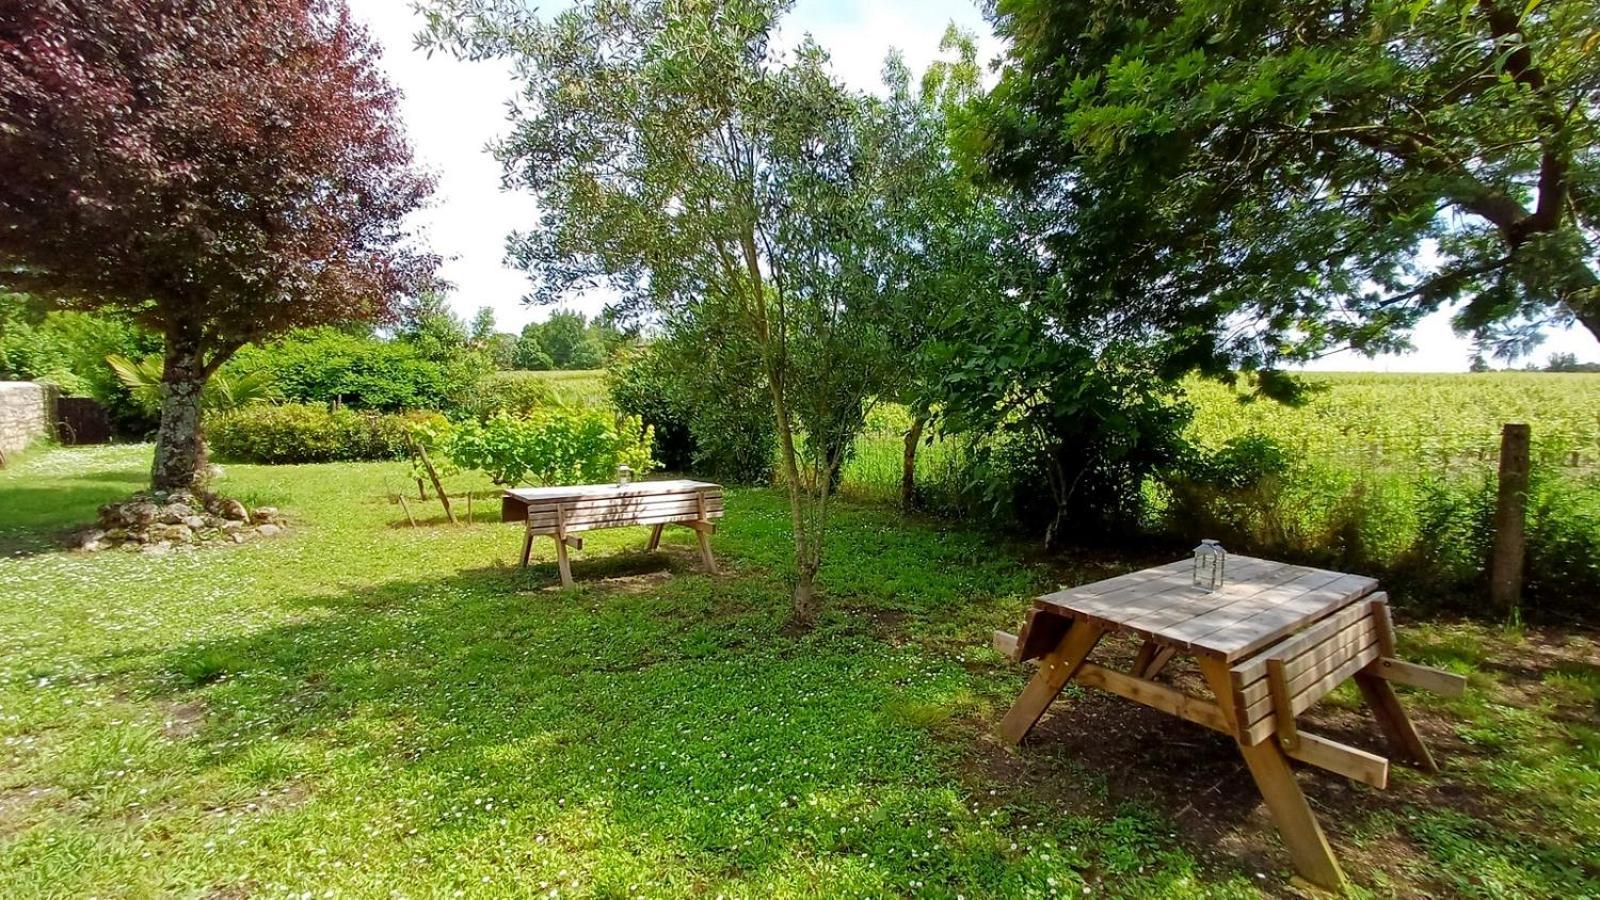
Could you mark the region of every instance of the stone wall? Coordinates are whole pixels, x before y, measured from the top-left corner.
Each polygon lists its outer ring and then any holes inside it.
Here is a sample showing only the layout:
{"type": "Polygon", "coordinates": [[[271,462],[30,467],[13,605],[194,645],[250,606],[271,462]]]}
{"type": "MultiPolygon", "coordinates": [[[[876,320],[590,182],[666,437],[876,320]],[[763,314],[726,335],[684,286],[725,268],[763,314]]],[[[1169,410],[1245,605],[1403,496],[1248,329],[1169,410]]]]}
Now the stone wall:
{"type": "Polygon", "coordinates": [[[10,455],[22,450],[36,439],[54,433],[56,389],[52,386],[29,382],[0,382],[0,454],[10,455]]]}

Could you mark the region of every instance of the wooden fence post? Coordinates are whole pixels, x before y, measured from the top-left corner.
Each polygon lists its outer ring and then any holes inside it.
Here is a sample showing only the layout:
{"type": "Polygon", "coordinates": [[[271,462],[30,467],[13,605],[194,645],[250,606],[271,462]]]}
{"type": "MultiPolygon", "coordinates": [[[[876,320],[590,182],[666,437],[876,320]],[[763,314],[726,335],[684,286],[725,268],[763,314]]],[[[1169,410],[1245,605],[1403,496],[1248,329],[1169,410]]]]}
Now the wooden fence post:
{"type": "Polygon", "coordinates": [[[1505,613],[1512,614],[1519,610],[1524,566],[1526,511],[1530,472],[1530,429],[1527,424],[1508,423],[1503,426],[1498,475],[1498,491],[1493,550],[1490,572],[1490,592],[1492,602],[1505,613]]]}

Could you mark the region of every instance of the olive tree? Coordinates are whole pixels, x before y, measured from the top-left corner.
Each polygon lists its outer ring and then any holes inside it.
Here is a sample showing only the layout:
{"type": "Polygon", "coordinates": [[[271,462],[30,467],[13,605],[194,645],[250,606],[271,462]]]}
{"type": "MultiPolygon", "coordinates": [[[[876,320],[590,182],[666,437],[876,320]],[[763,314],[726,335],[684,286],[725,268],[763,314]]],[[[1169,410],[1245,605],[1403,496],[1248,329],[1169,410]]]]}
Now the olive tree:
{"type": "MultiPolygon", "coordinates": [[[[831,487],[894,360],[885,310],[904,286],[895,276],[898,247],[886,225],[896,214],[903,177],[893,164],[898,133],[888,105],[844,90],[830,75],[825,54],[808,39],[786,54],[773,45],[774,28],[788,4],[763,0],[687,0],[665,3],[583,0],[546,20],[507,0],[440,0],[420,7],[429,24],[420,41],[473,58],[509,59],[523,86],[511,109],[512,132],[495,146],[507,183],[530,191],[540,203],[538,221],[508,241],[510,258],[531,275],[534,302],[555,303],[574,292],[604,286],[617,291],[621,308],[664,324],[691,323],[708,332],[731,331],[754,347],[772,405],[783,477],[791,502],[795,568],[794,613],[803,622],[816,614],[815,582],[821,563],[831,487]]],[[[704,347],[703,365],[723,365],[718,345],[704,347]]]]}

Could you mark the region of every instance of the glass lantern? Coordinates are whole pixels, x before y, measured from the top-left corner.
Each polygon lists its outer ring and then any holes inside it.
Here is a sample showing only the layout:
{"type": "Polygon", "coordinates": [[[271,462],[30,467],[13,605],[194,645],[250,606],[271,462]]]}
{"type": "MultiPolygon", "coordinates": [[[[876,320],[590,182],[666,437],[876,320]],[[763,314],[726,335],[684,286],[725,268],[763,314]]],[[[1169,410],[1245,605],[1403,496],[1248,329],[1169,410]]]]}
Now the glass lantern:
{"type": "Polygon", "coordinates": [[[633,477],[633,470],[628,465],[619,465],[617,471],[617,482],[618,486],[626,486],[632,483],[633,477]]]}
{"type": "Polygon", "coordinates": [[[1227,553],[1217,540],[1205,539],[1194,551],[1193,573],[1192,577],[1194,586],[1208,592],[1212,592],[1221,588],[1224,584],[1227,553]]]}

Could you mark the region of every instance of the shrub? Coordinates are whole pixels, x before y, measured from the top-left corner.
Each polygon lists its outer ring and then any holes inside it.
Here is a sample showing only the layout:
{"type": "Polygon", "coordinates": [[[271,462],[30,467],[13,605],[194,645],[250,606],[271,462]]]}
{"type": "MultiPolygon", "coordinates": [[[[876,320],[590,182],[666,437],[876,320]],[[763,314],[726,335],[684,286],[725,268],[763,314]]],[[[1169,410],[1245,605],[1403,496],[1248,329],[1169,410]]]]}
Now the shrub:
{"type": "Polygon", "coordinates": [[[330,410],[326,406],[307,404],[287,404],[278,406],[261,405],[246,407],[207,418],[206,435],[211,452],[218,460],[272,464],[305,463],[337,461],[397,459],[407,454],[406,434],[414,424],[440,419],[437,413],[423,413],[378,415],[347,409],[330,410]]]}
{"type": "MultiPolygon", "coordinates": [[[[776,433],[771,404],[759,364],[753,359],[746,365],[713,369],[697,364],[696,345],[713,337],[692,332],[620,354],[607,372],[612,400],[618,411],[638,417],[655,431],[654,455],[669,469],[699,471],[726,481],[761,484],[771,480],[776,444],[776,433]]],[[[721,335],[725,353],[733,353],[727,343],[732,337],[721,335]]]]}
{"type": "Polygon", "coordinates": [[[272,380],[287,401],[307,403],[337,402],[354,408],[381,411],[442,408],[446,405],[454,385],[444,366],[423,357],[412,344],[346,333],[328,327],[300,331],[264,347],[243,349],[229,367],[242,372],[271,371],[272,380]]]}
{"type": "Polygon", "coordinates": [[[484,422],[469,419],[446,430],[437,441],[450,462],[459,468],[483,470],[498,485],[533,483],[548,485],[611,482],[619,465],[627,465],[640,474],[655,467],[650,455],[651,431],[635,417],[616,418],[611,412],[596,409],[576,410],[548,407],[521,418],[499,415],[484,422]]]}
{"type": "Polygon", "coordinates": [[[525,417],[539,409],[558,405],[553,389],[544,377],[532,372],[509,371],[494,373],[478,380],[463,398],[456,409],[460,416],[485,421],[498,415],[525,417]]]}
{"type": "Polygon", "coordinates": [[[652,455],[665,469],[684,472],[692,466],[698,448],[690,427],[690,411],[684,397],[684,390],[674,379],[667,365],[668,360],[661,351],[652,346],[621,355],[606,372],[612,403],[619,412],[637,417],[653,429],[652,455]]]}

